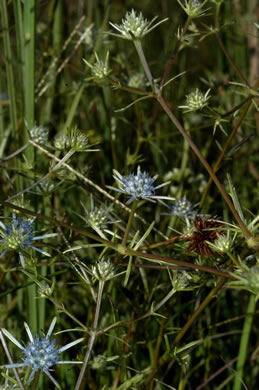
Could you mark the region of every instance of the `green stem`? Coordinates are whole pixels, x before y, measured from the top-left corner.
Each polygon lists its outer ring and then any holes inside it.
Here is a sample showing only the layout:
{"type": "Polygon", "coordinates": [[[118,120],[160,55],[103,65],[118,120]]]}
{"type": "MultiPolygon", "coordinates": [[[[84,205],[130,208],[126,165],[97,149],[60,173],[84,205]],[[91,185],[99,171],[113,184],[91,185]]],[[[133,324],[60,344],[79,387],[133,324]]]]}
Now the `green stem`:
{"type": "Polygon", "coordinates": [[[15,87],[14,76],[13,72],[12,63],[13,63],[11,50],[11,46],[9,32],[8,15],[7,11],[6,0],[2,0],[0,3],[0,7],[2,24],[2,30],[4,49],[5,60],[8,96],[10,103],[10,114],[13,136],[16,143],[15,147],[18,147],[18,136],[17,129],[18,131],[17,116],[16,108],[15,87]]]}
{"type": "MultiPolygon", "coordinates": [[[[127,241],[130,230],[134,216],[137,204],[137,200],[135,200],[132,205],[131,211],[129,215],[127,226],[124,234],[123,239],[121,244],[122,248],[126,248],[127,241]]],[[[116,257],[115,262],[114,260],[114,265],[117,265],[121,256],[121,254],[118,254],[116,257]]]]}
{"type": "Polygon", "coordinates": [[[255,310],[256,304],[256,295],[252,294],[251,293],[250,297],[247,310],[247,315],[245,319],[239,349],[238,360],[236,368],[236,373],[233,388],[233,390],[240,390],[243,385],[242,380],[243,382],[244,367],[246,359],[248,352],[248,344],[251,331],[252,328],[253,316],[255,310]]]}

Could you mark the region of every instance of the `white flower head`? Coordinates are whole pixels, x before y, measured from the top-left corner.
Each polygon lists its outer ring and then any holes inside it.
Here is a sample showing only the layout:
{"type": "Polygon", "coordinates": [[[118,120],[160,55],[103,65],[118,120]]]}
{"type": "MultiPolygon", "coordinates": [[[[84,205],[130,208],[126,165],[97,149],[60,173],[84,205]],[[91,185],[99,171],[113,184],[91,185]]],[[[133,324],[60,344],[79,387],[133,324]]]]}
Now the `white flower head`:
{"type": "Polygon", "coordinates": [[[104,61],[100,60],[97,53],[95,51],[94,55],[95,54],[96,61],[94,64],[90,64],[87,60],[83,60],[87,66],[91,69],[92,77],[88,78],[88,80],[91,79],[98,83],[99,83],[105,79],[107,77],[108,77],[111,72],[111,70],[109,68],[109,52],[106,53],[106,56],[104,61]]]}
{"type": "Polygon", "coordinates": [[[202,8],[208,0],[204,0],[203,2],[199,0],[185,0],[185,2],[184,6],[181,0],[177,0],[180,5],[189,17],[195,18],[206,15],[205,14],[208,9],[205,10],[202,8]]]}
{"type": "Polygon", "coordinates": [[[131,40],[139,40],[155,28],[160,24],[169,19],[167,18],[162,20],[151,27],[153,23],[157,18],[157,16],[153,18],[150,22],[144,18],[141,12],[139,14],[132,8],[131,12],[127,12],[125,17],[120,25],[118,24],[114,24],[110,22],[110,25],[116,29],[121,34],[116,34],[110,33],[113,35],[118,36],[124,39],[131,40]]]}

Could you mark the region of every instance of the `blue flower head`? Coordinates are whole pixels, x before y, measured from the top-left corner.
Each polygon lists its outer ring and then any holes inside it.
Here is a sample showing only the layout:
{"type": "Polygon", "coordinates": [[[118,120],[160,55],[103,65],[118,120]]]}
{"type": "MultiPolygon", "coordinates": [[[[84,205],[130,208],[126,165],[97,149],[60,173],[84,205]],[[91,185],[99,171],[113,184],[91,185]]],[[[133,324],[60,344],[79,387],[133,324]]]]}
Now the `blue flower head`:
{"type": "Polygon", "coordinates": [[[50,257],[49,253],[48,253],[32,245],[33,241],[37,240],[51,237],[56,236],[56,233],[47,234],[40,236],[34,236],[34,225],[33,227],[34,218],[27,219],[22,217],[17,217],[17,215],[13,214],[11,223],[4,225],[0,220],[0,258],[4,256],[8,251],[17,251],[19,254],[20,260],[22,267],[25,267],[24,253],[26,249],[30,248],[43,254],[50,257]]]}
{"type": "Polygon", "coordinates": [[[168,182],[164,183],[160,185],[156,186],[153,185],[154,181],[156,180],[158,176],[151,177],[147,172],[141,172],[139,165],[136,174],[131,174],[127,176],[122,176],[117,170],[113,170],[114,175],[113,176],[115,180],[119,183],[121,188],[117,188],[109,186],[106,186],[111,189],[125,194],[131,197],[127,202],[127,205],[131,203],[136,199],[143,199],[148,200],[153,202],[157,199],[172,199],[167,197],[155,195],[155,191],[158,189],[170,183],[168,182]]]}
{"type": "Polygon", "coordinates": [[[40,371],[45,373],[55,385],[56,387],[60,389],[59,385],[52,375],[50,373],[50,367],[56,364],[61,364],[80,363],[82,362],[65,361],[61,361],[59,354],[64,351],[77,344],[83,340],[83,337],[68,344],[63,347],[59,348],[56,343],[56,339],[50,337],[55,325],[56,321],[56,316],[52,321],[49,329],[46,336],[42,338],[37,334],[34,338],[27,323],[24,323],[26,331],[30,340],[24,348],[17,339],[13,336],[5,329],[3,327],[2,331],[6,337],[8,337],[16,346],[22,350],[22,354],[21,358],[24,363],[8,364],[4,365],[0,367],[10,368],[27,367],[31,368],[31,373],[28,379],[28,384],[32,381],[36,372],[40,370],[40,371]]]}

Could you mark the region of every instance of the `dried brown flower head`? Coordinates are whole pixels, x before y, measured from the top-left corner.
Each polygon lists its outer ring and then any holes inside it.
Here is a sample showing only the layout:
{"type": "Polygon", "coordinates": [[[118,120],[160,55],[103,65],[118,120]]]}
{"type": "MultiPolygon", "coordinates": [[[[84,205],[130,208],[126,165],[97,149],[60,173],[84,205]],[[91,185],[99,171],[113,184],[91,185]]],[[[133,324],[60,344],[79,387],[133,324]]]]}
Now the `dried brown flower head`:
{"type": "Polygon", "coordinates": [[[187,251],[191,252],[195,252],[200,255],[211,256],[217,252],[213,251],[208,242],[213,243],[217,240],[218,236],[224,232],[218,228],[222,227],[222,223],[214,219],[199,218],[195,221],[194,226],[195,226],[195,230],[192,236],[186,240],[190,241],[187,251]]]}

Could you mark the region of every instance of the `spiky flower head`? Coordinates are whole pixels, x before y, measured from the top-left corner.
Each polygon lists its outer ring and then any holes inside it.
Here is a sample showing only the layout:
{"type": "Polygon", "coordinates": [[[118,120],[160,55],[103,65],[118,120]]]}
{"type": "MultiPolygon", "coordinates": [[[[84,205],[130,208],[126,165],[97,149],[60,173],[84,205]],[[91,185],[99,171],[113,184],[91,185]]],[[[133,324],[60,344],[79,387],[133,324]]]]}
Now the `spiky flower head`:
{"type": "Polygon", "coordinates": [[[185,0],[185,4],[183,4],[181,0],[177,0],[180,5],[189,17],[194,18],[196,18],[205,15],[208,9],[205,10],[203,9],[202,8],[208,0],[203,1],[203,2],[199,0],[185,0]]]}
{"type": "Polygon", "coordinates": [[[148,200],[154,202],[158,199],[170,199],[172,198],[162,196],[154,195],[157,189],[163,187],[170,183],[167,182],[155,187],[153,184],[156,179],[157,179],[158,175],[152,177],[146,172],[141,172],[140,166],[138,166],[136,174],[131,174],[127,176],[122,176],[117,170],[113,169],[113,175],[114,179],[118,182],[121,188],[117,188],[110,186],[106,186],[109,188],[127,195],[131,197],[127,202],[128,205],[137,199],[143,199],[148,200]]]}
{"type": "Polygon", "coordinates": [[[96,52],[94,53],[95,55],[96,61],[94,64],[90,64],[87,60],[83,60],[87,66],[91,68],[92,77],[91,77],[86,80],[91,80],[91,79],[98,83],[103,81],[111,72],[111,70],[109,68],[109,52],[106,53],[105,61],[100,60],[96,52]]]}
{"type": "Polygon", "coordinates": [[[186,240],[190,241],[187,251],[191,252],[195,252],[200,255],[211,256],[217,252],[214,252],[209,243],[213,243],[217,240],[219,235],[223,233],[220,227],[222,227],[222,222],[212,219],[198,218],[193,225],[195,229],[192,236],[186,238],[186,240]]]}
{"type": "Polygon", "coordinates": [[[44,372],[47,375],[57,388],[61,389],[58,383],[50,373],[50,368],[56,364],[61,364],[80,363],[82,362],[65,361],[61,361],[59,354],[84,340],[81,338],[74,341],[60,348],[56,345],[56,339],[50,337],[54,328],[56,321],[56,316],[52,321],[46,336],[45,337],[41,337],[37,334],[34,338],[27,323],[24,323],[25,328],[30,341],[28,342],[26,347],[23,347],[17,339],[10,333],[6,329],[2,328],[2,331],[6,337],[8,337],[16,346],[22,350],[22,354],[21,358],[23,363],[10,364],[2,365],[1,367],[9,368],[28,367],[31,369],[31,373],[28,379],[27,383],[30,383],[34,377],[35,373],[38,371],[44,372]]]}
{"type": "Polygon", "coordinates": [[[89,148],[87,135],[86,135],[81,132],[76,128],[73,128],[66,133],[60,133],[55,137],[54,141],[54,145],[56,149],[61,150],[70,150],[74,152],[81,152],[85,151],[89,148]]]}
{"type": "Polygon", "coordinates": [[[83,219],[87,227],[89,226],[99,234],[102,238],[106,239],[106,238],[103,232],[110,233],[108,234],[115,235],[111,231],[107,229],[108,225],[108,224],[112,224],[119,221],[112,222],[109,218],[109,213],[112,207],[112,204],[111,206],[106,208],[102,207],[95,207],[94,202],[92,195],[91,196],[91,203],[90,210],[87,209],[83,203],[82,206],[87,216],[83,216],[79,214],[78,213],[79,217],[83,219]]]}
{"type": "Polygon", "coordinates": [[[185,196],[183,198],[176,200],[173,202],[170,208],[170,212],[168,213],[164,213],[164,215],[176,216],[180,218],[189,218],[191,219],[196,217],[197,213],[194,209],[195,206],[192,205],[191,202],[188,201],[185,196]]]}
{"type": "Polygon", "coordinates": [[[196,90],[187,95],[186,96],[186,104],[182,106],[179,106],[179,108],[187,109],[184,111],[185,113],[190,112],[194,112],[202,109],[206,106],[208,105],[208,101],[210,98],[209,94],[210,90],[209,88],[205,94],[204,94],[197,88],[196,90]]]}
{"type": "Polygon", "coordinates": [[[11,251],[15,251],[19,253],[19,256],[22,267],[25,267],[24,253],[30,248],[43,254],[50,257],[50,254],[34,246],[33,247],[33,242],[37,240],[56,236],[56,233],[47,234],[39,236],[34,236],[34,225],[33,227],[34,218],[27,219],[27,218],[20,217],[15,214],[13,214],[11,223],[4,225],[0,220],[0,249],[3,252],[0,254],[0,258],[4,256],[7,252],[11,251]]]}
{"type": "Polygon", "coordinates": [[[110,279],[114,276],[115,272],[115,268],[112,263],[109,259],[101,258],[102,259],[98,261],[97,264],[92,267],[92,274],[95,279],[100,281],[102,282],[106,281],[110,279]]]}
{"type": "Polygon", "coordinates": [[[162,20],[151,27],[153,23],[157,18],[157,16],[153,18],[150,22],[144,18],[141,12],[139,14],[132,8],[131,12],[127,12],[125,17],[120,25],[109,22],[111,26],[117,30],[121,34],[116,34],[110,33],[113,35],[129,40],[139,40],[155,28],[160,24],[169,19],[167,18],[162,20]]]}
{"type": "Polygon", "coordinates": [[[40,145],[44,145],[47,143],[49,134],[49,130],[44,126],[40,125],[41,126],[34,126],[31,130],[30,128],[29,132],[31,139],[40,145]]]}
{"type": "Polygon", "coordinates": [[[211,248],[215,250],[217,252],[223,253],[227,253],[230,252],[232,244],[230,237],[225,234],[221,234],[213,244],[211,242],[210,244],[211,248]]]}

